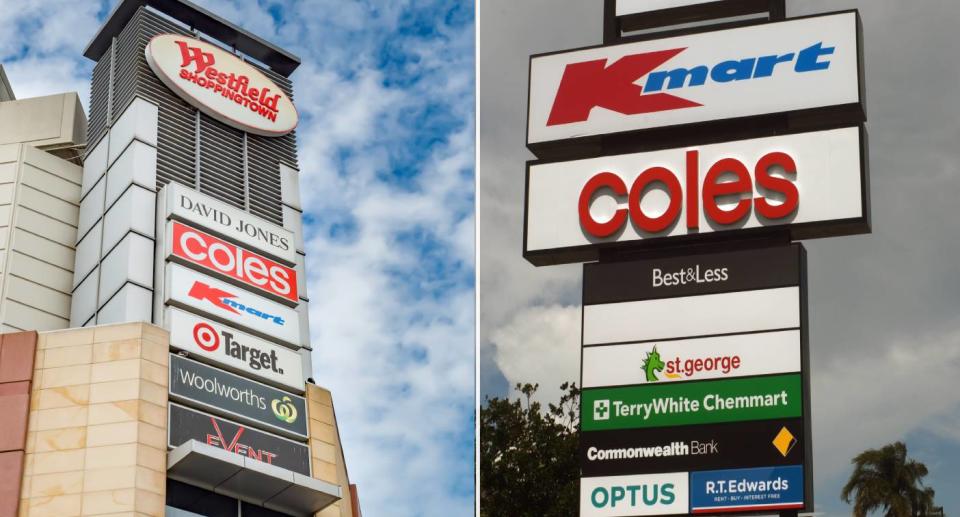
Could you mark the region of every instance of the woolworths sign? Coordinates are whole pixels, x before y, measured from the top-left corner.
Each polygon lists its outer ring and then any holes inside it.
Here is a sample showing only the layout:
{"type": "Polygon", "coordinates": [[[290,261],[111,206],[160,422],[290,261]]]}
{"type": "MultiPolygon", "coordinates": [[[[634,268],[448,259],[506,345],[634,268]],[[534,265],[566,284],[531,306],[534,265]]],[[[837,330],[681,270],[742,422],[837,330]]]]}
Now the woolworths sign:
{"type": "Polygon", "coordinates": [[[687,425],[797,417],[802,416],[801,378],[799,374],[784,375],[668,385],[653,385],[583,390],[581,409],[582,431],[687,425]]]}

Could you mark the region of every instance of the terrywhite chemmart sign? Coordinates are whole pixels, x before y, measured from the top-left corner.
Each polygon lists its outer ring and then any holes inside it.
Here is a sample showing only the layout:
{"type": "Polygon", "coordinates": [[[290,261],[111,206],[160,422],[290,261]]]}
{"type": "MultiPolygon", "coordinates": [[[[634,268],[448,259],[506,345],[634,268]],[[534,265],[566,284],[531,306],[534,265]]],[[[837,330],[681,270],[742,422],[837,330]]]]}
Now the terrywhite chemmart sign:
{"type": "Polygon", "coordinates": [[[175,183],[169,183],[160,192],[161,220],[172,217],[202,228],[249,248],[261,251],[284,261],[289,265],[294,265],[297,257],[293,232],[192,189],[175,183]]]}
{"type": "Polygon", "coordinates": [[[300,347],[300,333],[298,313],[293,309],[245,290],[173,263],[167,263],[165,273],[165,303],[189,309],[226,322],[235,327],[246,329],[263,336],[289,344],[294,347],[300,347]]]}
{"type": "Polygon", "coordinates": [[[282,136],[293,130],[298,124],[298,114],[290,98],[273,82],[257,69],[217,46],[197,39],[176,34],[161,34],[152,38],[145,48],[146,61],[159,79],[179,96],[208,115],[226,124],[251,133],[266,136],[282,136]]]}
{"type": "Polygon", "coordinates": [[[300,354],[285,347],[240,331],[207,318],[201,317],[169,306],[165,311],[165,326],[169,329],[171,347],[191,353],[191,357],[225,367],[230,370],[275,385],[290,388],[301,394],[304,390],[304,383],[302,359],[300,354]]]}
{"type": "Polygon", "coordinates": [[[621,246],[649,239],[690,236],[782,226],[789,227],[794,239],[869,232],[865,187],[866,183],[861,131],[857,126],[839,129],[770,137],[701,146],[552,163],[531,163],[528,167],[524,255],[537,265],[595,259],[600,246],[621,246]]]}
{"type": "Polygon", "coordinates": [[[858,35],[859,18],[855,12],[834,14],[656,40],[533,56],[530,63],[528,145],[631,131],[809,109],[862,106],[858,35]]]}

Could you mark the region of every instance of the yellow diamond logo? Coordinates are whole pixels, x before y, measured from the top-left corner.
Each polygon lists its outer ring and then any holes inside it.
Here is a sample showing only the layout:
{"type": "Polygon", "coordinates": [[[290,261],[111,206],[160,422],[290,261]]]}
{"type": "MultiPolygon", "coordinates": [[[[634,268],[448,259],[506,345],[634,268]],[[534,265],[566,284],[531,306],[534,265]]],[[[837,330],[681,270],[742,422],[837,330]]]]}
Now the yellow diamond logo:
{"type": "Polygon", "coordinates": [[[796,439],[793,435],[785,426],[779,432],[772,442],[775,447],[785,458],[797,443],[796,439]]]}

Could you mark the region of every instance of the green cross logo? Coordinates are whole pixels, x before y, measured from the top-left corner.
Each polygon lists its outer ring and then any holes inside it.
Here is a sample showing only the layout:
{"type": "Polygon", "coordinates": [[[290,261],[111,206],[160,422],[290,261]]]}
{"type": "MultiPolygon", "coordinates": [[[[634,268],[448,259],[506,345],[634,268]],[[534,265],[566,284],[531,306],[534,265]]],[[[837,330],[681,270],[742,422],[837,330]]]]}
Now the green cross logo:
{"type": "Polygon", "coordinates": [[[594,403],[594,411],[593,416],[595,421],[602,421],[609,420],[610,413],[609,400],[595,400],[594,403]]]}

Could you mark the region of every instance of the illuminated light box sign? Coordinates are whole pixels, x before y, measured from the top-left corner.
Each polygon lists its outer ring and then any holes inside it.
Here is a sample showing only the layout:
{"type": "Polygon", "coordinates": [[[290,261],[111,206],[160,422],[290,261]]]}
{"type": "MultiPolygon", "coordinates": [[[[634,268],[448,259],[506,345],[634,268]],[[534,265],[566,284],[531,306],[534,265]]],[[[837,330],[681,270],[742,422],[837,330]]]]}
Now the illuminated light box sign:
{"type": "Polygon", "coordinates": [[[251,293],[243,289],[173,263],[167,263],[164,277],[165,285],[165,303],[192,310],[225,322],[242,330],[250,330],[268,339],[277,340],[295,347],[300,347],[299,315],[295,310],[279,303],[251,293]]]}
{"type": "Polygon", "coordinates": [[[310,453],[307,445],[275,435],[257,430],[235,422],[206,413],[193,410],[175,403],[169,403],[168,444],[170,448],[175,448],[192,439],[249,458],[308,476],[310,475],[310,453]]]}
{"type": "Polygon", "coordinates": [[[688,514],[688,474],[684,472],[677,473],[583,478],[580,484],[580,517],[626,517],[633,516],[688,514]]]}
{"type": "Polygon", "coordinates": [[[685,338],[797,328],[800,328],[800,289],[794,286],[771,289],[670,298],[659,300],[646,300],[584,306],[583,346],[685,338]]]}
{"type": "Polygon", "coordinates": [[[145,48],[146,60],[151,69],[164,84],[180,97],[206,114],[230,126],[258,135],[276,137],[290,133],[298,124],[298,113],[291,100],[278,86],[259,70],[232,54],[210,43],[178,34],[162,34],[153,37],[145,48]]]}
{"type": "Polygon", "coordinates": [[[794,509],[802,509],[804,505],[804,478],[803,465],[700,472],[691,472],[690,477],[690,509],[693,514],[709,514],[723,512],[768,511],[794,509]]]}
{"type": "Polygon", "coordinates": [[[292,266],[296,263],[296,252],[293,233],[282,227],[227,204],[210,196],[203,194],[184,186],[171,182],[160,191],[158,216],[162,219],[174,218],[198,228],[203,229],[252,250],[256,250],[277,258],[292,266]]]}
{"type": "Polygon", "coordinates": [[[304,382],[302,356],[295,351],[275,343],[251,335],[210,319],[201,317],[169,306],[165,311],[164,319],[165,327],[170,331],[170,343],[173,348],[187,352],[192,357],[268,383],[275,386],[285,387],[300,393],[304,392],[304,382]]]}
{"type": "Polygon", "coordinates": [[[177,221],[169,221],[166,234],[167,257],[181,262],[185,264],[198,266],[206,271],[254,290],[259,293],[296,305],[299,301],[297,287],[297,275],[294,269],[196,229],[177,221]]]}
{"type": "Polygon", "coordinates": [[[623,16],[631,14],[652,12],[667,9],[712,3],[717,3],[717,0],[616,0],[616,16],[623,16]]]}
{"type": "Polygon", "coordinates": [[[865,118],[861,72],[860,20],[857,13],[852,11],[646,41],[532,56],[530,60],[529,102],[527,144],[539,156],[562,143],[608,135],[781,113],[821,111],[845,122],[862,122],[865,118]]]}
{"type": "Polygon", "coordinates": [[[787,374],[774,376],[727,379],[701,382],[586,389],[582,391],[581,428],[583,432],[602,430],[711,424],[716,423],[801,417],[803,404],[801,374],[787,374]]]}
{"type": "Polygon", "coordinates": [[[719,424],[646,429],[641,432],[634,430],[615,430],[583,433],[580,438],[580,464],[583,475],[589,477],[754,467],[802,464],[804,457],[804,431],[802,418],[719,424]]]}
{"type": "Polygon", "coordinates": [[[782,17],[784,10],[784,0],[609,0],[605,12],[605,17],[614,17],[619,24],[619,29],[626,32],[670,26],[699,21],[767,13],[772,17],[776,14],[782,17]]]}
{"type": "Polygon", "coordinates": [[[304,440],[308,438],[306,403],[304,398],[171,353],[169,367],[169,385],[172,398],[214,413],[222,414],[271,431],[304,440]]]}
{"type": "Polygon", "coordinates": [[[627,344],[584,347],[582,357],[582,388],[648,384],[665,384],[681,382],[801,372],[801,338],[799,329],[793,330],[627,344]]]}
{"type": "Polygon", "coordinates": [[[524,230],[524,257],[535,265],[543,265],[597,260],[601,249],[630,249],[664,241],[767,232],[781,229],[797,239],[870,232],[863,133],[859,126],[698,146],[553,163],[528,162],[524,230]]]}

